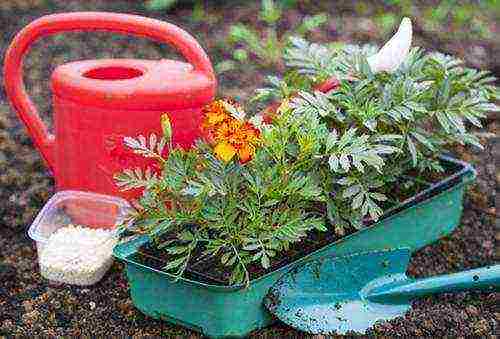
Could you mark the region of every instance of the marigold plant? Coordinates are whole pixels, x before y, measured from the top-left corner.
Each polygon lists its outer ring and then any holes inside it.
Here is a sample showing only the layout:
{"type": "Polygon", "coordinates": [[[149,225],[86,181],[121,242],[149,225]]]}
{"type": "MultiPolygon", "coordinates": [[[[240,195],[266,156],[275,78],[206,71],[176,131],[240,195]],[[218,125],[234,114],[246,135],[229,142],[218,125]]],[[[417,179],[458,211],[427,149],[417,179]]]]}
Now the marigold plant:
{"type": "Polygon", "coordinates": [[[146,137],[126,138],[126,144],[137,153],[157,159],[162,168],[161,175],[151,171],[128,170],[116,175],[117,184],[124,189],[144,187],[144,194],[140,199],[129,230],[150,236],[158,248],[163,249],[170,260],[164,269],[181,276],[185,269],[197,261],[212,257],[229,272],[229,283],[248,283],[250,276],[248,266],[256,264],[264,269],[271,268],[271,259],[303,238],[312,230],[326,231],[325,218],[317,204],[326,201],[319,178],[307,175],[302,166],[302,158],[292,159],[287,156],[286,140],[290,138],[292,131],[285,121],[285,115],[277,117],[273,125],[262,124],[259,118],[247,119],[243,111],[236,103],[225,100],[217,100],[205,107],[202,128],[207,140],[198,142],[195,148],[188,150],[172,147],[170,126],[167,115],[162,116],[164,135],[160,140],[153,134],[148,138],[155,143],[148,145],[146,137]],[[157,148],[157,144],[169,146],[169,156],[164,158],[157,148]]]}
{"type": "Polygon", "coordinates": [[[371,224],[381,218],[388,209],[399,206],[405,198],[406,188],[415,194],[423,177],[446,171],[439,157],[446,147],[457,143],[481,146],[479,140],[470,129],[471,125],[481,126],[480,120],[489,111],[499,109],[493,102],[498,98],[498,88],[491,83],[496,79],[487,73],[465,67],[455,58],[436,53],[426,54],[421,49],[413,49],[403,63],[393,72],[372,73],[367,58],[375,49],[349,46],[341,50],[334,50],[296,38],[285,52],[290,71],[282,79],[271,77],[272,87],[259,90],[254,100],[271,99],[280,103],[263,117],[248,117],[242,107],[230,100],[216,100],[204,108],[202,128],[206,140],[201,140],[190,151],[172,147],[169,116],[162,117],[164,136],[126,138],[125,142],[134,152],[157,160],[161,172],[128,169],[115,177],[122,189],[143,188],[144,192],[129,230],[148,235],[157,249],[166,252],[167,263],[163,269],[181,276],[188,267],[195,269],[199,262],[212,260],[214,267],[228,273],[228,283],[248,283],[251,278],[250,267],[268,270],[273,268],[274,258],[286,255],[290,249],[315,232],[330,232],[329,237],[335,238],[371,224]],[[319,86],[324,79],[338,78],[325,87],[319,86]],[[163,151],[164,147],[168,148],[168,158],[163,151]]]}

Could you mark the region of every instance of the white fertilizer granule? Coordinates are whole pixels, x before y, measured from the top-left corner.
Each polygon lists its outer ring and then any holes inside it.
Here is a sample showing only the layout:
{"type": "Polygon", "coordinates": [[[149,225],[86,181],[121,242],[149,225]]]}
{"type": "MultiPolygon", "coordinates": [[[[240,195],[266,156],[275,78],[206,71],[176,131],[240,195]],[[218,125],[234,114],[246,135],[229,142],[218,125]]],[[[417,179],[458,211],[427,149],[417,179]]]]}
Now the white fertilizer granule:
{"type": "Polygon", "coordinates": [[[86,286],[94,284],[102,278],[113,262],[112,251],[117,241],[114,231],[98,229],[93,229],[80,226],[69,225],[59,229],[52,234],[39,252],[39,260],[41,275],[45,278],[54,281],[77,285],[86,286]]]}

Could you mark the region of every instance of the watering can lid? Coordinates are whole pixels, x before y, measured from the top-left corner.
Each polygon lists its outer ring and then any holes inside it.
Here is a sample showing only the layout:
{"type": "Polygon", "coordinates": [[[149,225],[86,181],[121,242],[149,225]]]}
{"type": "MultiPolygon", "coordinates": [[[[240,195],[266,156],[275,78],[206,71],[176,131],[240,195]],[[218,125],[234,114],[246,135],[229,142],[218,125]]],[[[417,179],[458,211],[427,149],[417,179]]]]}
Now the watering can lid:
{"type": "Polygon", "coordinates": [[[214,77],[193,69],[192,65],[180,61],[170,60],[102,59],[71,62],[57,67],[52,76],[52,89],[55,96],[87,105],[113,109],[134,110],[165,110],[189,108],[202,106],[212,100],[215,93],[216,81],[214,77]]]}

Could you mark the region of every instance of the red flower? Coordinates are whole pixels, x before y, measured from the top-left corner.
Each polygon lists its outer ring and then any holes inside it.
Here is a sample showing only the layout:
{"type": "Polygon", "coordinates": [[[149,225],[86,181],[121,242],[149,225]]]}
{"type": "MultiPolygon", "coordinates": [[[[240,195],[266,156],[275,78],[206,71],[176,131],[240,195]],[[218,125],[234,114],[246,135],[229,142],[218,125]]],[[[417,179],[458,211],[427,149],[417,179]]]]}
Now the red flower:
{"type": "Polygon", "coordinates": [[[335,90],[339,88],[341,83],[340,82],[337,78],[333,77],[332,77],[314,87],[314,89],[321,92],[326,93],[330,91],[335,90]]]}

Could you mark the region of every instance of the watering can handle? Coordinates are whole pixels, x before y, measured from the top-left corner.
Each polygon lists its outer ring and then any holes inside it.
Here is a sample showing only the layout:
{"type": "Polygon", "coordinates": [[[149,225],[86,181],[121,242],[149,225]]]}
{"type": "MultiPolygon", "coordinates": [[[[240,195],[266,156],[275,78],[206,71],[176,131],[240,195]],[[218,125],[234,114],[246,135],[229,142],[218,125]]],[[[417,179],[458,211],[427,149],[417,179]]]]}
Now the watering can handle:
{"type": "Polygon", "coordinates": [[[211,63],[205,52],[195,39],[187,32],[176,26],[159,20],[133,15],[104,12],[74,12],[44,16],[34,21],[17,34],[8,49],[5,57],[4,70],[4,80],[6,92],[14,108],[26,126],[35,143],[52,172],[55,166],[54,161],[55,154],[54,150],[55,136],[49,133],[47,128],[40,118],[36,108],[26,92],[23,79],[23,58],[32,43],[44,36],[70,31],[106,31],[146,38],[156,41],[166,43],[175,47],[193,67],[194,71],[201,72],[211,79],[215,78],[211,63]]]}

